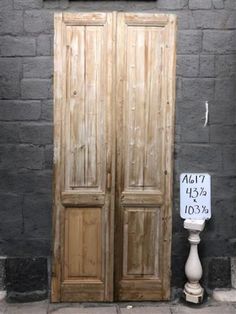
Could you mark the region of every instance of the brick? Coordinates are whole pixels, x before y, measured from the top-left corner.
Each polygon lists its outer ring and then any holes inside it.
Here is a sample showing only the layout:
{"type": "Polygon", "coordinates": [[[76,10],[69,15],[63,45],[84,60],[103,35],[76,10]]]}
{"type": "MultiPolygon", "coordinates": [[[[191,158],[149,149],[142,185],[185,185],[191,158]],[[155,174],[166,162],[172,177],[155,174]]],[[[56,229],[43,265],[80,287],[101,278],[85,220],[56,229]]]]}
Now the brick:
{"type": "Polygon", "coordinates": [[[50,242],[48,238],[46,239],[28,239],[21,237],[13,238],[9,238],[5,237],[0,239],[0,253],[1,255],[12,256],[22,256],[22,252],[24,252],[24,256],[32,256],[37,257],[48,256],[52,253],[51,252],[50,242]]]}
{"type": "Polygon", "coordinates": [[[53,41],[51,36],[50,35],[46,35],[42,34],[38,36],[37,41],[37,55],[42,56],[48,56],[52,55],[52,49],[51,44],[52,46],[52,41],[53,41]]]}
{"type": "Polygon", "coordinates": [[[236,43],[234,42],[235,36],[235,32],[231,30],[205,30],[203,33],[203,51],[206,52],[210,52],[219,54],[229,52],[236,51],[236,43]]]}
{"type": "MultiPolygon", "coordinates": [[[[185,274],[185,269],[186,257],[184,256],[176,256],[172,255],[172,265],[175,265],[175,267],[172,267],[171,286],[178,287],[183,287],[185,283],[186,279],[184,275],[182,274],[185,274]]],[[[174,314],[173,311],[170,313],[174,314]]],[[[173,293],[172,296],[173,298],[173,293]]],[[[181,314],[183,314],[182,312],[181,314]]],[[[184,242],[184,239],[183,240],[184,242]]],[[[177,298],[178,300],[178,297],[177,298]]]]}
{"type": "Polygon", "coordinates": [[[5,36],[0,38],[1,44],[0,48],[0,52],[1,56],[34,56],[36,53],[36,43],[34,38],[5,36]]]}
{"type": "Polygon", "coordinates": [[[178,153],[179,165],[179,172],[209,172],[213,171],[217,172],[222,171],[222,158],[221,147],[220,145],[192,144],[182,144],[180,150],[178,153]]]}
{"type": "Polygon", "coordinates": [[[224,1],[225,7],[225,9],[232,9],[236,10],[236,4],[235,0],[226,0],[224,1]]]}
{"type": "Polygon", "coordinates": [[[181,142],[198,143],[209,143],[209,127],[203,127],[204,122],[205,108],[205,102],[193,101],[195,102],[187,102],[183,104],[179,107],[179,111],[178,118],[181,130],[180,133],[180,138],[181,142]]]}
{"type": "Polygon", "coordinates": [[[214,99],[214,80],[212,79],[203,79],[195,78],[197,79],[191,78],[184,78],[183,81],[183,98],[186,100],[196,100],[209,101],[213,99],[214,99]]]}
{"type": "Polygon", "coordinates": [[[45,168],[48,169],[52,169],[53,165],[53,145],[46,145],[44,150],[45,158],[44,156],[45,160],[45,168]]]}
{"type": "Polygon", "coordinates": [[[18,169],[42,169],[44,162],[44,151],[42,147],[39,147],[31,145],[0,145],[0,157],[1,155],[0,164],[0,168],[3,169],[13,169],[11,168],[18,169]]]}
{"type": "Polygon", "coordinates": [[[15,11],[12,10],[8,11],[1,11],[0,9],[0,34],[8,34],[12,35],[21,34],[23,33],[23,12],[15,11]]]}
{"type": "Polygon", "coordinates": [[[227,20],[224,28],[229,29],[235,29],[236,27],[236,11],[230,11],[230,14],[227,20]]]}
{"type": "Polygon", "coordinates": [[[236,144],[236,136],[235,138],[236,130],[236,125],[226,125],[224,126],[216,124],[217,125],[211,125],[210,128],[210,139],[212,143],[229,144],[236,144]]]}
{"type": "Polygon", "coordinates": [[[25,58],[23,62],[23,77],[26,78],[48,78],[52,77],[53,67],[53,59],[50,57],[36,57],[32,58],[25,58]]]}
{"type": "Polygon", "coordinates": [[[69,0],[46,0],[48,1],[44,1],[44,9],[65,9],[69,7],[69,6],[72,7],[73,3],[70,3],[69,5],[69,0]]]}
{"type": "Polygon", "coordinates": [[[235,86],[236,82],[236,76],[232,76],[234,77],[228,78],[216,79],[215,84],[215,98],[217,101],[222,100],[222,101],[229,100],[236,100],[236,90],[235,86]]]}
{"type": "Polygon", "coordinates": [[[43,257],[37,258],[23,257],[25,258],[7,258],[6,269],[6,280],[7,288],[9,292],[13,291],[18,293],[22,292],[26,292],[38,290],[46,290],[48,282],[47,269],[47,259],[43,257]]]}
{"type": "Polygon", "coordinates": [[[195,11],[191,14],[193,14],[194,21],[197,28],[206,29],[223,29],[227,28],[225,26],[228,21],[230,14],[228,11],[223,11],[215,10],[217,11],[203,10],[197,10],[199,11],[195,11]]]}
{"type": "Polygon", "coordinates": [[[19,101],[13,100],[0,100],[0,119],[1,121],[22,120],[37,120],[40,118],[41,112],[41,105],[40,101],[25,101],[17,100],[19,101]]]}
{"type": "Polygon", "coordinates": [[[235,197],[236,183],[236,178],[234,175],[228,176],[216,176],[215,174],[214,179],[213,181],[212,179],[212,194],[215,199],[220,200],[233,200],[235,205],[235,200],[234,200],[231,198],[235,197]]]}
{"type": "Polygon", "coordinates": [[[212,0],[213,6],[215,9],[223,9],[224,7],[224,1],[222,0],[212,0]]]}
{"type": "Polygon", "coordinates": [[[49,237],[51,229],[51,209],[52,205],[51,198],[44,194],[29,194],[24,196],[23,208],[24,216],[24,233],[26,237],[32,238],[49,237]]]}
{"type": "Polygon", "coordinates": [[[43,0],[26,0],[28,1],[22,0],[14,0],[14,9],[38,9],[42,8],[43,4],[43,0]]]}
{"type": "Polygon", "coordinates": [[[42,120],[51,121],[52,123],[53,119],[53,101],[51,100],[43,100],[42,103],[42,111],[41,118],[42,120]]]}
{"type": "Polygon", "coordinates": [[[212,202],[212,208],[214,208],[214,223],[215,227],[214,230],[213,230],[217,237],[219,236],[225,239],[227,239],[231,238],[235,236],[235,227],[233,221],[235,221],[236,217],[236,213],[234,209],[235,200],[231,197],[232,198],[217,199],[213,199],[212,202]],[[217,225],[217,221],[221,221],[221,223],[217,225]]]}
{"type": "Polygon", "coordinates": [[[53,11],[41,10],[33,10],[31,11],[25,11],[24,18],[24,28],[26,32],[31,33],[39,33],[37,34],[44,33],[52,33],[53,29],[53,11]]]}
{"type": "Polygon", "coordinates": [[[210,288],[225,288],[230,287],[231,281],[230,264],[230,260],[227,256],[222,258],[213,258],[209,264],[209,270],[208,283],[210,288]]]}
{"type": "Polygon", "coordinates": [[[7,192],[9,193],[0,193],[1,209],[0,231],[2,237],[5,233],[6,234],[10,237],[19,237],[22,231],[23,218],[22,217],[22,206],[23,196],[15,193],[7,192]]]}
{"type": "Polygon", "coordinates": [[[215,75],[215,56],[213,55],[201,55],[200,58],[200,76],[203,77],[214,77],[215,75]]]}
{"type": "Polygon", "coordinates": [[[236,111],[235,102],[234,100],[226,99],[224,101],[218,100],[213,101],[210,108],[210,123],[213,124],[221,124],[222,122],[222,120],[225,124],[230,125],[235,124],[236,120],[236,111]]]}
{"type": "Polygon", "coordinates": [[[166,9],[171,10],[182,9],[187,8],[188,2],[188,0],[178,0],[174,1],[170,0],[158,0],[157,4],[157,8],[160,9],[166,9]]]}
{"type": "Polygon", "coordinates": [[[48,1],[44,2],[44,9],[55,9],[60,8],[60,1],[56,0],[46,0],[48,1]]]}
{"type": "Polygon", "coordinates": [[[236,147],[235,145],[227,146],[229,145],[225,146],[224,145],[223,152],[223,170],[232,172],[231,171],[235,173],[236,171],[236,161],[235,163],[236,157],[236,147]]]}
{"type": "Polygon", "coordinates": [[[8,170],[0,169],[0,178],[1,176],[0,185],[0,191],[4,192],[21,193],[51,193],[52,187],[52,172],[49,170],[41,170],[21,169],[16,171],[15,169],[8,170]]]}
{"type": "Polygon", "coordinates": [[[21,93],[22,99],[45,99],[50,98],[51,94],[51,81],[47,79],[23,79],[21,82],[21,93]]]}
{"type": "Polygon", "coordinates": [[[2,122],[0,124],[0,143],[19,143],[20,140],[19,135],[19,125],[18,123],[14,123],[2,122]]]}
{"type": "MultiPolygon", "coordinates": [[[[178,233],[174,234],[174,238],[172,243],[174,248],[175,248],[173,254],[179,256],[177,255],[181,255],[185,257],[185,261],[189,252],[189,245],[187,239],[187,233],[185,229],[184,232],[185,233],[178,233]],[[179,242],[179,246],[178,244],[179,242]]],[[[180,219],[179,222],[181,221],[180,219]]]]}
{"type": "Polygon", "coordinates": [[[23,144],[24,143],[28,143],[41,145],[44,144],[51,144],[52,142],[52,124],[50,123],[27,123],[20,125],[20,138],[23,144]]]}
{"type": "MultiPolygon", "coordinates": [[[[19,172],[16,172],[13,168],[11,171],[3,169],[0,169],[0,174],[1,178],[0,183],[0,189],[1,193],[7,193],[11,190],[11,193],[19,193],[26,192],[30,191],[31,192],[33,188],[33,184],[34,176],[32,176],[32,172],[31,172],[27,170],[23,170],[19,172]]],[[[1,241],[0,243],[0,249],[1,247],[1,241]]]]}
{"type": "Polygon", "coordinates": [[[208,256],[209,257],[225,256],[229,254],[230,255],[234,255],[235,249],[235,243],[233,243],[228,239],[224,239],[219,236],[216,241],[215,237],[204,238],[203,234],[199,252],[202,257],[208,256]]]}
{"type": "Polygon", "coordinates": [[[20,93],[20,83],[19,83],[21,72],[21,66],[22,68],[21,60],[18,58],[0,58],[0,74],[1,72],[0,79],[0,98],[7,99],[15,99],[19,97],[20,93]]]}
{"type": "Polygon", "coordinates": [[[185,77],[194,77],[198,76],[199,68],[199,56],[197,55],[178,55],[177,58],[177,75],[179,75],[185,77]]]}
{"type": "Polygon", "coordinates": [[[0,3],[0,12],[4,12],[2,11],[6,12],[12,10],[13,6],[13,0],[1,0],[0,3]]]}
{"type": "Polygon", "coordinates": [[[178,29],[181,30],[187,30],[194,29],[196,28],[194,18],[193,20],[192,12],[188,10],[180,10],[175,12],[176,15],[177,13],[178,19],[178,29]]]}
{"type": "Polygon", "coordinates": [[[225,77],[229,77],[233,75],[235,76],[236,74],[236,59],[235,54],[231,54],[233,55],[219,55],[215,57],[216,59],[215,65],[216,71],[216,76],[225,77]]]}
{"type": "Polygon", "coordinates": [[[177,77],[176,80],[176,100],[179,101],[183,99],[183,79],[179,77],[177,77]]]}
{"type": "Polygon", "coordinates": [[[201,31],[197,30],[182,30],[178,32],[177,47],[177,53],[182,54],[190,54],[199,53],[201,49],[201,31]]]}
{"type": "Polygon", "coordinates": [[[34,188],[34,192],[41,193],[45,193],[48,195],[52,195],[52,169],[47,169],[49,170],[42,171],[38,171],[36,175],[35,174],[34,188]]]}
{"type": "Polygon", "coordinates": [[[212,5],[211,0],[189,0],[189,9],[211,9],[212,5]]]}

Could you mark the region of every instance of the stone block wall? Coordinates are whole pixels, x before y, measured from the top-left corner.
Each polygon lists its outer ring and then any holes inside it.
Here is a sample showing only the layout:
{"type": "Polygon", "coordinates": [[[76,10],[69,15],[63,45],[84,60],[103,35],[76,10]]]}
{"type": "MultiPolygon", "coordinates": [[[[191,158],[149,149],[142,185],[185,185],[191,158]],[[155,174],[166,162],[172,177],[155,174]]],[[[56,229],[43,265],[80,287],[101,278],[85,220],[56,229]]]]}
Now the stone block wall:
{"type": "MultiPolygon", "coordinates": [[[[187,232],[183,230],[183,223],[179,216],[179,173],[184,172],[209,172],[212,176],[212,219],[207,223],[200,246],[200,254],[203,261],[204,271],[203,284],[209,288],[230,286],[230,257],[236,255],[236,87],[236,0],[185,0],[123,1],[15,0],[0,0],[0,179],[0,256],[7,257],[6,266],[6,278],[8,290],[21,293],[18,285],[11,283],[26,277],[25,269],[31,272],[34,264],[40,273],[47,272],[47,259],[50,259],[51,232],[52,141],[53,116],[52,112],[53,38],[53,12],[65,10],[76,11],[109,11],[170,12],[178,15],[177,72],[176,124],[175,149],[175,188],[173,212],[172,271],[172,286],[181,287],[184,282],[184,265],[188,252],[187,232]],[[209,103],[209,125],[203,129],[206,99],[209,103]],[[18,279],[14,278],[14,269],[17,269],[18,279]]],[[[42,285],[25,285],[25,291],[46,290],[47,277],[45,273],[42,285]]],[[[31,277],[38,281],[37,273],[31,277]]]]}

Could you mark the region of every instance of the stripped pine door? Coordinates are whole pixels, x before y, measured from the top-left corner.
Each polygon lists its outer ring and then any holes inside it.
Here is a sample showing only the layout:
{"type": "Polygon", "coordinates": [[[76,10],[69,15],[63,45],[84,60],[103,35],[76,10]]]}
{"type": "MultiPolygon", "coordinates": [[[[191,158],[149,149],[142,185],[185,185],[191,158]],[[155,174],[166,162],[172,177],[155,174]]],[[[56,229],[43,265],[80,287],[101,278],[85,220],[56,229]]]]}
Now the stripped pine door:
{"type": "Polygon", "coordinates": [[[52,301],[101,301],[124,300],[163,300],[169,298],[170,276],[170,264],[172,169],[175,63],[175,18],[171,15],[114,13],[59,13],[55,15],[54,128],[54,194],[53,229],[52,301]]]}
{"type": "Polygon", "coordinates": [[[115,297],[120,300],[161,300],[168,299],[170,295],[171,202],[172,198],[172,161],[174,93],[175,63],[175,17],[168,15],[119,13],[117,19],[117,72],[117,88],[116,92],[117,118],[117,145],[116,208],[115,222],[116,230],[115,265],[116,271],[115,297]]]}
{"type": "Polygon", "coordinates": [[[113,220],[114,188],[111,184],[111,177],[114,155],[112,151],[112,129],[113,125],[111,108],[113,94],[112,90],[113,62],[113,28],[114,19],[112,13],[86,13],[80,14],[64,13],[55,15],[55,81],[54,93],[55,105],[54,117],[55,121],[54,176],[55,189],[54,204],[54,259],[52,273],[52,301],[96,301],[113,300],[113,220]]]}

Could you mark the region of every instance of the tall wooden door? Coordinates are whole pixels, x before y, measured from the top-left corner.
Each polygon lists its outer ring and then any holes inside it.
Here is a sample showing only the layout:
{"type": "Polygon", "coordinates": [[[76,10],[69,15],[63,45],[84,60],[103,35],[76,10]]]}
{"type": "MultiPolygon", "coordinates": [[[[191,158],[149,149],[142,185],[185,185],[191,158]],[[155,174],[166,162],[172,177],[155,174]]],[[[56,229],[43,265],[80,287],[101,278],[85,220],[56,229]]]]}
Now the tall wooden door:
{"type": "Polygon", "coordinates": [[[173,15],[114,13],[56,13],[55,18],[54,126],[54,194],[53,229],[52,301],[164,300],[170,297],[171,203],[172,197],[172,161],[175,73],[175,33],[176,21],[173,15]]]}

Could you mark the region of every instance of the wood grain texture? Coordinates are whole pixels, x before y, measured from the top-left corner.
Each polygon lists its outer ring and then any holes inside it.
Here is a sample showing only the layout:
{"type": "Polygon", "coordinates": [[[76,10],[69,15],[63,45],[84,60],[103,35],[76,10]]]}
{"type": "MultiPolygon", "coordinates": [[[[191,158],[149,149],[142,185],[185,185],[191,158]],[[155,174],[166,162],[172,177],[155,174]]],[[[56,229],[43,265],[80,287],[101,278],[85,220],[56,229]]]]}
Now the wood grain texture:
{"type": "Polygon", "coordinates": [[[64,59],[63,36],[63,31],[62,14],[60,13],[56,13],[54,19],[55,30],[54,43],[54,145],[53,168],[53,228],[52,232],[53,242],[52,274],[51,285],[51,302],[59,302],[61,294],[61,252],[60,248],[61,236],[61,232],[60,228],[61,222],[61,213],[63,209],[60,201],[61,183],[62,179],[61,164],[61,122],[63,98],[63,82],[62,80],[65,60],[64,59]]]}
{"type": "Polygon", "coordinates": [[[102,248],[101,244],[102,240],[102,208],[66,208],[65,225],[65,239],[64,280],[71,279],[82,280],[95,279],[101,282],[102,276],[102,248]]]}
{"type": "Polygon", "coordinates": [[[172,162],[174,103],[175,76],[174,71],[175,65],[175,29],[176,21],[174,16],[168,15],[129,13],[118,13],[117,18],[117,65],[117,88],[116,92],[117,126],[117,169],[116,192],[116,216],[115,221],[116,227],[115,266],[115,296],[117,300],[161,300],[170,298],[170,256],[171,240],[172,162]]]}
{"type": "Polygon", "coordinates": [[[170,271],[173,153],[175,88],[175,61],[176,19],[174,15],[143,13],[77,13],[65,12],[55,14],[54,101],[54,186],[53,233],[52,302],[132,300],[167,300],[170,296],[170,271]]]}
{"type": "Polygon", "coordinates": [[[52,280],[53,289],[51,298],[53,302],[78,300],[89,301],[111,301],[113,293],[111,287],[113,283],[113,216],[114,207],[111,203],[111,196],[112,188],[107,179],[110,175],[110,181],[114,180],[111,176],[111,169],[115,167],[111,158],[114,154],[112,141],[113,117],[111,104],[113,92],[112,72],[113,56],[113,13],[78,13],[74,14],[66,12],[57,16],[55,27],[55,72],[56,76],[55,85],[55,107],[59,111],[55,116],[55,124],[60,131],[59,135],[55,135],[56,140],[60,143],[60,147],[56,148],[58,163],[56,170],[55,180],[57,188],[56,195],[58,202],[54,209],[55,216],[54,221],[58,261],[58,270],[52,280]]]}

